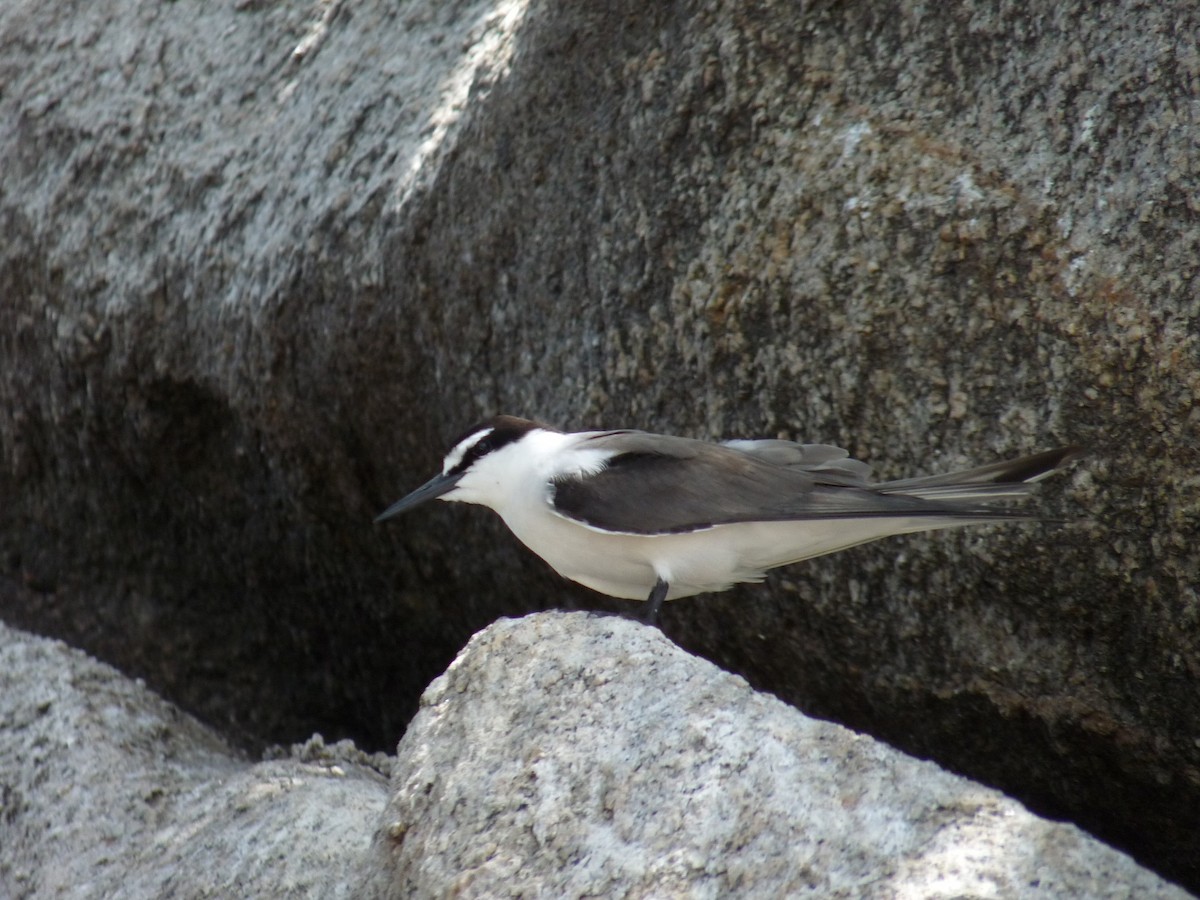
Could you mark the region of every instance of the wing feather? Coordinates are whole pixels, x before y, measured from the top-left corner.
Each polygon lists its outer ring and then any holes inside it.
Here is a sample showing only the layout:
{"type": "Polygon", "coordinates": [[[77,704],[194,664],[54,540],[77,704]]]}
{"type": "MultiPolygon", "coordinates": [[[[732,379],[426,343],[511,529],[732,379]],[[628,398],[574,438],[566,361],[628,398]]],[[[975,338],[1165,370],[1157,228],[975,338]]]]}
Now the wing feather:
{"type": "MultiPolygon", "coordinates": [[[[912,480],[916,489],[908,494],[898,482],[870,485],[859,474],[863,469],[835,463],[854,462],[819,444],[804,463],[804,445],[781,446],[791,442],[736,442],[724,445],[633,431],[597,433],[580,446],[612,453],[603,469],[593,475],[560,477],[551,483],[550,504],[558,514],[600,530],[641,535],[687,532],[736,522],[895,517],[927,517],[983,521],[1031,517],[1026,512],[967,501],[1016,496],[1024,492],[984,485],[974,469],[966,491],[949,476],[912,480]]],[[[1013,462],[1006,471],[1027,472],[1013,462]]]]}

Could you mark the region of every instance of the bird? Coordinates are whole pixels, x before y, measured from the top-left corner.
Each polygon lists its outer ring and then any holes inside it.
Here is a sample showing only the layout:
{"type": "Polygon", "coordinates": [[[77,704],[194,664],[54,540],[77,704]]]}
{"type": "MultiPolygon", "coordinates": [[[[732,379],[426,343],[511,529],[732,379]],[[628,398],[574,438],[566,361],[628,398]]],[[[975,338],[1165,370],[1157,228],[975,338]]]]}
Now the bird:
{"type": "Polygon", "coordinates": [[[524,418],[500,414],[470,428],[453,442],[437,475],[384,510],[374,521],[382,522],[434,499],[482,505],[496,512],[515,536],[563,577],[611,597],[647,600],[644,619],[654,623],[664,602],[763,580],[769,570],[894,535],[1040,517],[1003,503],[1027,499],[1037,482],[1082,454],[1078,446],[1068,446],[948,474],[872,483],[869,466],[839,447],[774,439],[737,439],[716,442],[628,429],[567,432],[524,418]]]}

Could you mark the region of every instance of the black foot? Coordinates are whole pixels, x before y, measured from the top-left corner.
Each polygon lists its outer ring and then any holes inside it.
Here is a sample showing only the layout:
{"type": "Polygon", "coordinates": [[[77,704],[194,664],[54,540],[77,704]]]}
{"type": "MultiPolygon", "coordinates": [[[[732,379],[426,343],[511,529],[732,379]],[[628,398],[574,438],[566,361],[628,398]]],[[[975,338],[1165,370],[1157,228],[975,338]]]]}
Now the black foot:
{"type": "Polygon", "coordinates": [[[659,578],[656,582],[647,599],[647,607],[641,620],[647,624],[656,626],[659,614],[669,589],[668,583],[659,578]]]}

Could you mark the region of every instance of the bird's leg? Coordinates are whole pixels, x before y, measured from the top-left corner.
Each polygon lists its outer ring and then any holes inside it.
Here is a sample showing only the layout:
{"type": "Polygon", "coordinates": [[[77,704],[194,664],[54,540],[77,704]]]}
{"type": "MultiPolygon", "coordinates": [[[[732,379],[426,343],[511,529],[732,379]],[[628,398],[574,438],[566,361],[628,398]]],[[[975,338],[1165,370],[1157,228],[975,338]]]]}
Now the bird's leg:
{"type": "Polygon", "coordinates": [[[659,613],[666,598],[669,588],[669,584],[661,578],[658,578],[647,599],[648,606],[642,619],[647,624],[656,625],[659,613]]]}

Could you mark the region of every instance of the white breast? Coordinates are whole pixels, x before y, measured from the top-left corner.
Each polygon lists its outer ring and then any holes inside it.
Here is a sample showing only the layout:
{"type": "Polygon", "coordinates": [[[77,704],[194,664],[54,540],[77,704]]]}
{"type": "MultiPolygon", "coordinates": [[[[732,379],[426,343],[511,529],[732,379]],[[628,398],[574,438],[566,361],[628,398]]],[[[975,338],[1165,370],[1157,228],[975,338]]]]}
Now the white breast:
{"type": "Polygon", "coordinates": [[[505,516],[506,523],[518,538],[563,576],[607,595],[645,600],[659,577],[670,585],[668,600],[722,590],[736,583],[761,581],[769,569],[841,550],[887,536],[961,525],[963,521],[933,521],[929,519],[862,519],[735,523],[687,533],[647,536],[604,533],[564,519],[546,509],[505,516]]]}

